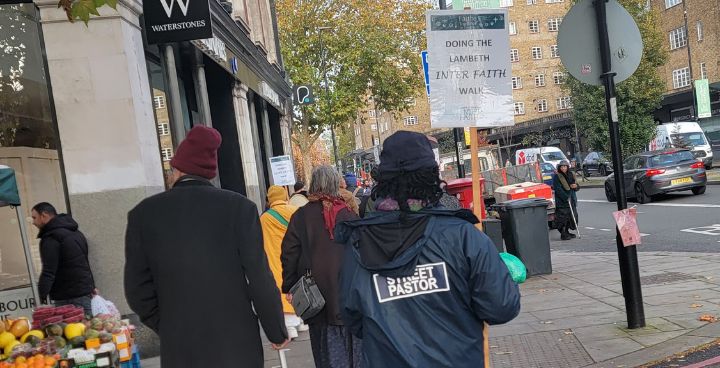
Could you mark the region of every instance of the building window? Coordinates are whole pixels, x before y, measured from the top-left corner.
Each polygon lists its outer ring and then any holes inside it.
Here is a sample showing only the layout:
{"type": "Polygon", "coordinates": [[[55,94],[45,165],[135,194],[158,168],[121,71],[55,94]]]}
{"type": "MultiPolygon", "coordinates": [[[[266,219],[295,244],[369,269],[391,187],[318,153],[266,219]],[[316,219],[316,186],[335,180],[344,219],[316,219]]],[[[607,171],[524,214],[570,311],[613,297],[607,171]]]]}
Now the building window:
{"type": "Polygon", "coordinates": [[[563,0],[545,0],[545,3],[562,3],[565,1],[563,0]]]}
{"type": "Polygon", "coordinates": [[[673,85],[674,89],[686,87],[690,85],[690,74],[689,67],[678,69],[672,71],[673,79],[673,85]]]}
{"type": "Polygon", "coordinates": [[[548,111],[548,107],[547,100],[545,99],[539,99],[537,103],[537,111],[540,112],[546,112],[548,111]]]}
{"type": "Polygon", "coordinates": [[[680,48],[686,46],[688,41],[687,36],[687,32],[684,26],[673,30],[669,32],[670,45],[670,49],[672,50],[680,48]]]}
{"type": "Polygon", "coordinates": [[[511,49],[510,52],[510,56],[511,62],[519,62],[519,53],[518,49],[511,49]]]}
{"type": "Polygon", "coordinates": [[[546,85],[545,80],[545,75],[543,74],[537,74],[535,77],[535,83],[536,87],[543,87],[546,85]]]}
{"type": "Polygon", "coordinates": [[[374,140],[374,145],[378,145],[380,144],[380,140],[381,139],[377,138],[372,139],[374,140]]]}
{"type": "Polygon", "coordinates": [[[416,101],[415,98],[411,97],[407,98],[406,97],[405,101],[408,106],[414,106],[416,105],[416,101]]]}
{"type": "Polygon", "coordinates": [[[539,33],[539,24],[538,20],[531,20],[528,22],[530,34],[531,33],[539,33]]]}
{"type": "Polygon", "coordinates": [[[166,108],[166,104],[165,97],[160,95],[156,95],[158,96],[154,96],[154,107],[155,109],[159,109],[166,108]]]}
{"type": "Polygon", "coordinates": [[[700,63],[700,79],[708,79],[706,63],[700,63]]]}
{"type": "Polygon", "coordinates": [[[703,25],[702,21],[698,21],[696,25],[698,42],[704,41],[703,40],[704,38],[703,25]]]}
{"type": "Polygon", "coordinates": [[[522,87],[522,82],[521,77],[513,77],[511,78],[512,82],[512,89],[521,89],[522,87]]]}
{"type": "Polygon", "coordinates": [[[509,25],[509,34],[511,35],[515,35],[517,34],[517,30],[516,23],[514,22],[510,22],[509,25]]]}
{"type": "Polygon", "coordinates": [[[514,105],[514,114],[517,115],[524,115],[525,113],[525,107],[523,102],[515,102],[514,105]]]}
{"type": "Polygon", "coordinates": [[[535,5],[537,4],[537,0],[527,0],[527,5],[535,5]]]}
{"type": "Polygon", "coordinates": [[[171,148],[162,148],[161,153],[162,151],[162,155],[163,161],[170,161],[173,157],[173,149],[171,148]]]}
{"type": "Polygon", "coordinates": [[[512,0],[501,0],[500,5],[500,6],[504,8],[506,7],[510,7],[514,5],[514,1],[512,0]]]}
{"type": "Polygon", "coordinates": [[[376,114],[376,112],[373,108],[373,110],[369,110],[368,112],[368,116],[371,118],[375,118],[376,114]]]}
{"type": "Polygon", "coordinates": [[[562,18],[553,18],[548,20],[548,28],[550,32],[558,32],[559,30],[560,25],[562,21],[562,18]]]}
{"type": "Polygon", "coordinates": [[[542,59],[542,48],[540,47],[533,47],[532,50],[532,58],[536,60],[542,59]]]}
{"type": "Polygon", "coordinates": [[[371,124],[371,130],[373,131],[377,131],[377,124],[371,124]]]}
{"type": "Polygon", "coordinates": [[[565,82],[565,78],[566,76],[564,72],[554,72],[553,75],[554,84],[558,85],[566,83],[565,82]]]}
{"type": "Polygon", "coordinates": [[[571,102],[570,97],[559,97],[557,100],[557,109],[560,110],[566,110],[571,108],[572,106],[571,102]]]}
{"type": "Polygon", "coordinates": [[[405,126],[413,126],[418,124],[418,121],[417,116],[406,116],[408,117],[404,117],[403,122],[405,126]]]}
{"type": "Polygon", "coordinates": [[[158,127],[158,131],[159,135],[164,136],[169,135],[170,133],[169,127],[169,123],[161,123],[156,127],[158,127]]]}
{"type": "Polygon", "coordinates": [[[682,0],[665,0],[665,3],[666,9],[673,7],[682,3],[682,0]]]}
{"type": "Polygon", "coordinates": [[[559,49],[558,45],[551,45],[550,48],[550,57],[553,58],[558,58],[560,57],[559,53],[559,49]]]}

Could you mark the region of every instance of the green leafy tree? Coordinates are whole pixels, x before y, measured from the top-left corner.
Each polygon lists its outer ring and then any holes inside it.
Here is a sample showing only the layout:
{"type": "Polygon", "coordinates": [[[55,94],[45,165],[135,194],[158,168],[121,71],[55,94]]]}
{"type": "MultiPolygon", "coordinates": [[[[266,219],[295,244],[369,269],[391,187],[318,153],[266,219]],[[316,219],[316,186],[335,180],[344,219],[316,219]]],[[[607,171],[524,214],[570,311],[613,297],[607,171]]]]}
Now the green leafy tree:
{"type": "Polygon", "coordinates": [[[87,25],[91,16],[100,16],[98,9],[106,5],[115,10],[117,6],[117,0],[60,0],[58,4],[58,8],[62,8],[66,13],[68,19],[72,22],[79,19],[87,25]]]}
{"type": "MultiPolygon", "coordinates": [[[[331,125],[341,131],[353,130],[350,125],[357,117],[358,111],[366,105],[371,95],[378,109],[393,111],[407,109],[407,98],[412,96],[422,81],[417,77],[420,66],[419,54],[424,26],[423,15],[427,5],[424,1],[412,0],[396,2],[349,0],[277,0],[276,7],[282,53],[286,70],[292,83],[314,86],[316,104],[297,107],[294,112],[294,126],[293,142],[299,146],[301,152],[306,152],[331,125]],[[326,93],[324,78],[326,71],[329,82],[326,93]]],[[[313,168],[309,161],[303,165],[307,177],[313,168]]]]}
{"type": "MultiPolygon", "coordinates": [[[[646,0],[620,0],[620,2],[634,18],[639,27],[644,45],[642,60],[638,70],[628,79],[618,84],[616,90],[621,143],[623,157],[643,151],[655,133],[655,123],[652,112],[660,106],[665,88],[665,84],[658,71],[658,67],[664,65],[667,59],[664,35],[659,27],[659,15],[655,9],[646,9],[646,0]]],[[[569,75],[566,85],[573,101],[573,114],[580,130],[584,132],[592,149],[610,152],[610,143],[603,87],[586,85],[569,75]]]]}

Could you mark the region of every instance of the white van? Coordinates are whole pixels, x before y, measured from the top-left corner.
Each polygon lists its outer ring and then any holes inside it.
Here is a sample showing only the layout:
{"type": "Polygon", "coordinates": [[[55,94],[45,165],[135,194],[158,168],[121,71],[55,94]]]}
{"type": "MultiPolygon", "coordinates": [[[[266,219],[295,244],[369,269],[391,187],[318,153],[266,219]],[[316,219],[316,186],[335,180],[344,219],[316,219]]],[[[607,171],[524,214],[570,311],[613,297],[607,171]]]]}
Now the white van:
{"type": "Polygon", "coordinates": [[[556,168],[559,163],[564,160],[570,161],[558,147],[540,147],[538,148],[529,148],[517,150],[515,154],[515,161],[516,165],[520,165],[537,161],[539,155],[541,158],[541,162],[546,162],[551,164],[556,168]]]}
{"type": "Polygon", "coordinates": [[[691,149],[695,157],[701,160],[707,169],[711,169],[713,158],[713,151],[703,131],[697,122],[675,122],[658,125],[656,129],[656,136],[650,143],[648,148],[651,151],[675,147],[691,149]]]}

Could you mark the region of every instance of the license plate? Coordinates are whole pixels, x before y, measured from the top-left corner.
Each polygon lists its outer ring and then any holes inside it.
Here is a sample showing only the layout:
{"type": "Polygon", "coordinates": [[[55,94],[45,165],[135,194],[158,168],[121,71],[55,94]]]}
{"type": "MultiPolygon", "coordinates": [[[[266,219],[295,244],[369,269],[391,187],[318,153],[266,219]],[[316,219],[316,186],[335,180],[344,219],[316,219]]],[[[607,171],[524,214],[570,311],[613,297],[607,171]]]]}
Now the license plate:
{"type": "Polygon", "coordinates": [[[548,180],[552,179],[552,176],[543,176],[543,180],[548,180]]]}
{"type": "Polygon", "coordinates": [[[692,178],[688,177],[684,177],[686,178],[683,178],[671,180],[671,185],[675,185],[682,184],[691,183],[693,182],[692,178]]]}
{"type": "Polygon", "coordinates": [[[536,198],[536,194],[532,193],[528,195],[528,198],[536,198]]]}

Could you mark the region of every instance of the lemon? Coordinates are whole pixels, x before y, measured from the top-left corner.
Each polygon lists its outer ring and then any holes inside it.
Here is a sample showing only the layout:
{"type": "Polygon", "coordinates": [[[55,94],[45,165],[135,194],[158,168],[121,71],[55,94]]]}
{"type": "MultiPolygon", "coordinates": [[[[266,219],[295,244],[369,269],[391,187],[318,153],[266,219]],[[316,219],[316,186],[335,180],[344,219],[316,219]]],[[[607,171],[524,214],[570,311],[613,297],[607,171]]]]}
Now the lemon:
{"type": "Polygon", "coordinates": [[[68,340],[78,337],[83,335],[85,331],[85,325],[81,323],[74,323],[66,326],[65,331],[65,335],[68,340]]]}
{"type": "Polygon", "coordinates": [[[17,346],[21,344],[19,341],[15,340],[14,340],[4,347],[4,353],[9,356],[12,352],[13,349],[17,346]]]}
{"type": "Polygon", "coordinates": [[[5,348],[7,345],[16,340],[15,336],[11,333],[6,331],[7,332],[0,333],[0,348],[5,348]]]}

